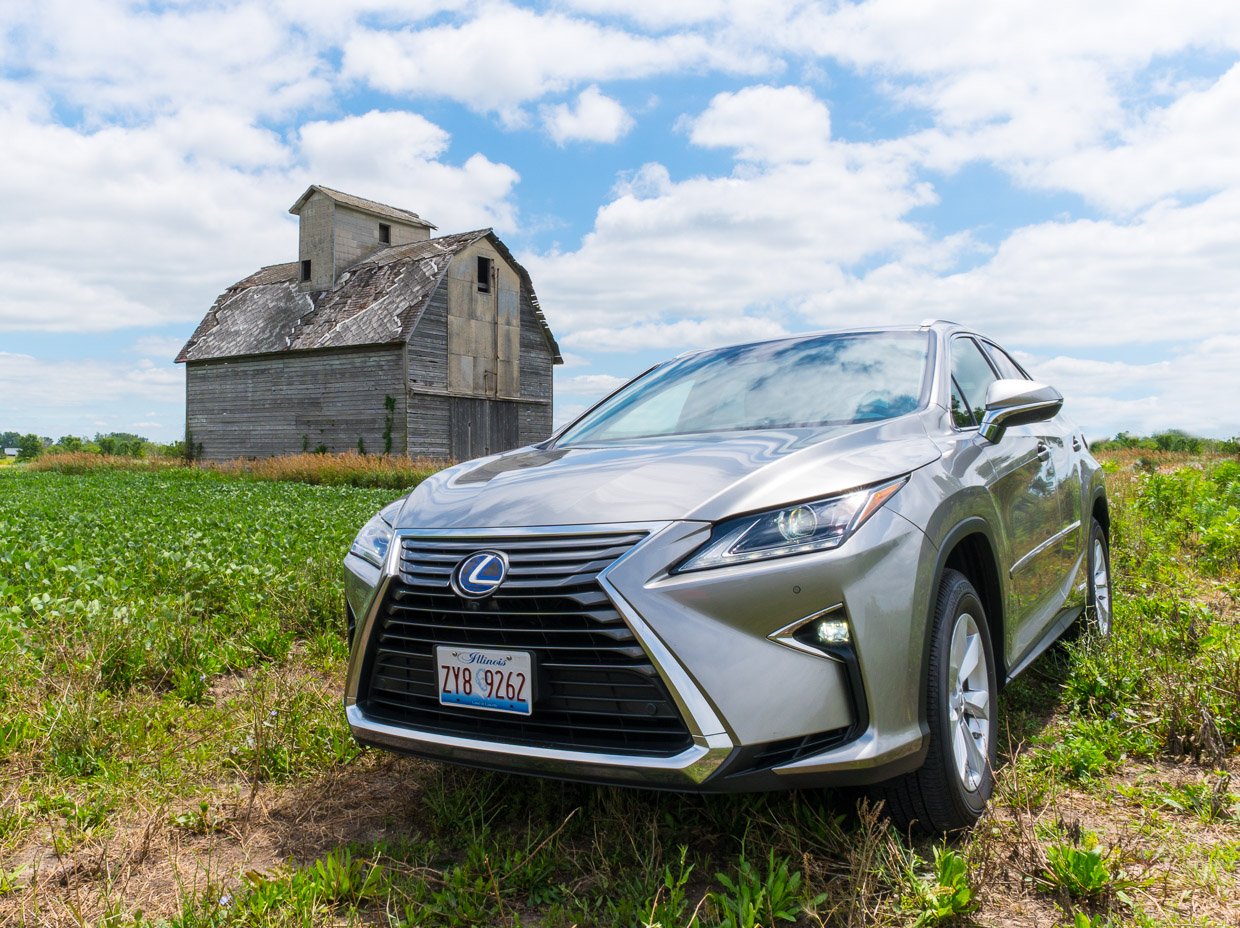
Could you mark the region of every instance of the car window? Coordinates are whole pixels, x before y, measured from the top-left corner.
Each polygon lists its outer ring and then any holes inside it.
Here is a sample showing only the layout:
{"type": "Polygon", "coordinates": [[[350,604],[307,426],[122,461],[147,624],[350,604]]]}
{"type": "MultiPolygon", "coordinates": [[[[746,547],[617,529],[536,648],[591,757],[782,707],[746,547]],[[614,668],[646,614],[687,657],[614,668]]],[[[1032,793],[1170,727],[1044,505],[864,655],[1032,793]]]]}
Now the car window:
{"type": "Polygon", "coordinates": [[[959,387],[953,376],[951,395],[951,413],[955,424],[958,428],[965,429],[975,428],[978,424],[968,406],[964,401],[959,387]]]}
{"type": "Polygon", "coordinates": [[[674,384],[654,397],[650,402],[634,406],[616,417],[611,426],[611,433],[614,438],[620,439],[641,436],[671,433],[681,419],[686,402],[695,386],[695,380],[688,379],[682,382],[674,384]]]}
{"type": "Polygon", "coordinates": [[[1004,379],[1029,379],[1023,369],[1002,349],[990,342],[984,342],[985,347],[990,358],[998,370],[1000,377],[1004,379]]]}
{"type": "Polygon", "coordinates": [[[926,332],[897,331],[831,334],[732,347],[692,355],[660,367],[630,383],[568,428],[557,441],[558,445],[738,430],[806,428],[879,421],[911,413],[925,404],[930,342],[926,332]]]}
{"type": "Polygon", "coordinates": [[[977,421],[981,420],[983,414],[987,389],[990,383],[998,379],[994,371],[974,339],[963,337],[957,337],[951,341],[951,373],[961,393],[966,407],[970,410],[977,421]]]}

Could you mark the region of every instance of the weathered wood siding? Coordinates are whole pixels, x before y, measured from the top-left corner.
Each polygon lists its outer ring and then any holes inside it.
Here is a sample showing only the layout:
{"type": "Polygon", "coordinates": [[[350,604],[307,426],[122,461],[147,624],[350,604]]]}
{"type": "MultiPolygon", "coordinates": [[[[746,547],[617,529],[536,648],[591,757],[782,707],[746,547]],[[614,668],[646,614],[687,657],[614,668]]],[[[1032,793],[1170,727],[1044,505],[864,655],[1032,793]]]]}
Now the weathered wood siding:
{"type": "Polygon", "coordinates": [[[186,372],[187,406],[187,431],[205,459],[215,460],[297,453],[323,446],[333,452],[357,450],[359,437],[368,453],[382,453],[388,417],[384,398],[393,397],[392,448],[397,454],[406,447],[407,406],[401,347],[319,351],[189,363],[186,372]]]}
{"type": "Polygon", "coordinates": [[[504,285],[520,286],[515,270],[492,249],[470,249],[454,261],[445,280],[429,300],[410,339],[407,351],[408,449],[411,455],[447,456],[463,460],[544,440],[552,431],[552,354],[527,295],[504,285]],[[480,252],[496,261],[498,293],[477,294],[474,274],[480,252]],[[475,378],[477,369],[503,373],[503,377],[475,378]],[[487,314],[486,297],[494,297],[492,315],[487,314]],[[515,363],[504,365],[505,357],[515,359],[515,363]]]}
{"type": "Polygon", "coordinates": [[[395,219],[377,217],[337,203],[335,207],[333,227],[334,255],[334,267],[336,278],[356,262],[372,254],[385,245],[379,240],[379,227],[381,223],[390,226],[391,245],[400,245],[424,240],[429,237],[429,230],[424,227],[404,224],[395,219]]]}
{"type": "MultiPolygon", "coordinates": [[[[316,191],[303,205],[299,214],[299,261],[310,260],[312,275],[310,281],[301,283],[301,290],[321,290],[331,286],[334,272],[333,243],[333,224],[334,202],[324,194],[316,191]]],[[[300,281],[300,263],[297,276],[300,281]]]]}

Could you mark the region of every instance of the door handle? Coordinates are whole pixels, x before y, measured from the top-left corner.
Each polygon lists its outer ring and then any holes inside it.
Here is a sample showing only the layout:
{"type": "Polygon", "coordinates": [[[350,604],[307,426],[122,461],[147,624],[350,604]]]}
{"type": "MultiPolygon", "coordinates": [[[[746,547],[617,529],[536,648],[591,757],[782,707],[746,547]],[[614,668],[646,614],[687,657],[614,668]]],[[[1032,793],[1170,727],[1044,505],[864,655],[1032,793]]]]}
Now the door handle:
{"type": "Polygon", "coordinates": [[[1037,444],[1037,454],[1040,459],[1044,459],[1049,456],[1050,452],[1048,444],[1044,440],[1039,440],[1037,444]]]}

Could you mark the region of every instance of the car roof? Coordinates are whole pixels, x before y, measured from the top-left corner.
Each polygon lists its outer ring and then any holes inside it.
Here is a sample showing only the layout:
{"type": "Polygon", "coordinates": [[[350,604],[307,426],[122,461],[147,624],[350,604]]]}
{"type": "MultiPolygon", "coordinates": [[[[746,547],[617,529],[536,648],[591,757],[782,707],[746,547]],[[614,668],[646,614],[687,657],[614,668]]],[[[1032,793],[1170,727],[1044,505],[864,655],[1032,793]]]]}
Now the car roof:
{"type": "Polygon", "coordinates": [[[911,332],[932,330],[945,335],[963,333],[991,339],[954,321],[939,319],[928,319],[918,324],[897,324],[839,328],[819,330],[745,342],[734,343],[706,348],[688,350],[676,355],[674,359],[679,359],[730,348],[745,348],[767,344],[790,343],[830,335],[872,334],[890,332],[911,332]]]}

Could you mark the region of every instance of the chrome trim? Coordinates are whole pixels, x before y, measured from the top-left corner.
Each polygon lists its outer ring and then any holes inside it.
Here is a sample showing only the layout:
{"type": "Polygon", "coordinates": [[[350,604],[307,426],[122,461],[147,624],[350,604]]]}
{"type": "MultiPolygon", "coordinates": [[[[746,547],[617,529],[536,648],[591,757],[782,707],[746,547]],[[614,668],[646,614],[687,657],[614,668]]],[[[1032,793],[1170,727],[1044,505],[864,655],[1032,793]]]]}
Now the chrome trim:
{"type": "Polygon", "coordinates": [[[512,762],[513,766],[529,772],[632,781],[638,784],[688,785],[701,783],[709,777],[733,749],[727,736],[713,736],[704,744],[696,744],[671,757],[656,757],[585,752],[479,740],[423,731],[376,721],[365,716],[360,707],[355,704],[346,707],[346,716],[355,737],[397,749],[450,759],[470,759],[482,763],[502,764],[504,760],[512,762]]]}
{"type": "Polygon", "coordinates": [[[1079,530],[1082,521],[1078,520],[1045,540],[1015,562],[1009,570],[1009,578],[1013,578],[1028,562],[1054,545],[1073,532],[1079,530]]]}
{"type": "Polygon", "coordinates": [[[522,766],[537,767],[531,761],[545,759],[562,773],[588,777],[591,765],[603,772],[598,775],[623,778],[625,769],[648,772],[662,770],[674,775],[669,783],[700,783],[709,777],[736,746],[707,699],[655,632],[607,579],[609,572],[673,523],[659,522],[493,528],[396,529],[370,607],[358,628],[347,672],[344,702],[349,722],[355,736],[397,748],[419,746],[423,751],[449,756],[453,750],[521,759],[522,766]],[[424,732],[415,728],[385,724],[366,717],[356,702],[365,647],[370,638],[389,585],[398,574],[404,537],[489,539],[499,537],[582,535],[608,535],[641,532],[646,534],[595,577],[665,683],[693,738],[694,746],[671,758],[618,755],[533,747],[424,732]]]}
{"type": "Polygon", "coordinates": [[[796,631],[808,624],[835,612],[843,610],[843,604],[839,603],[793,622],[771,633],[767,636],[769,640],[801,652],[837,663],[844,663],[842,659],[838,656],[810,646],[801,642],[794,637],[796,631]]]}

